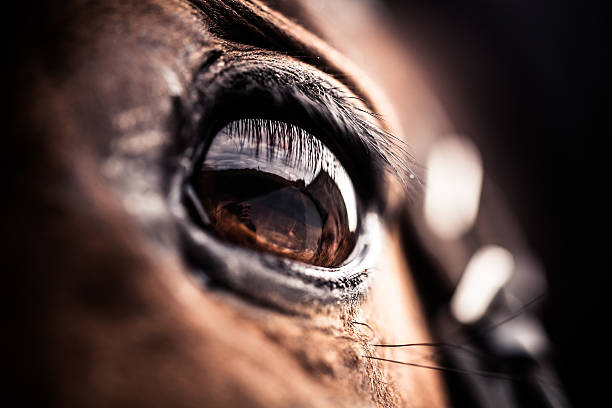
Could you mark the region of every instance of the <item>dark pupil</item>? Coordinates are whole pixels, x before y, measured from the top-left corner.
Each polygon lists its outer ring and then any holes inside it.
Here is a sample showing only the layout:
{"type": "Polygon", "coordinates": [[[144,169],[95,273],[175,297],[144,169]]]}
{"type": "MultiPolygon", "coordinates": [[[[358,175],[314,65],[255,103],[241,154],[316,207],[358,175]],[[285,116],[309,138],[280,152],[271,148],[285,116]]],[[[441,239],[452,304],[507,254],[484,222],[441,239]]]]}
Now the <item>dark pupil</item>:
{"type": "Polygon", "coordinates": [[[217,235],[223,239],[252,249],[263,250],[290,258],[320,266],[331,267],[339,265],[349,254],[353,246],[354,233],[348,230],[347,212],[343,198],[335,182],[323,170],[307,187],[303,180],[290,181],[276,175],[252,169],[215,170],[204,168],[199,175],[197,192],[217,235]]]}

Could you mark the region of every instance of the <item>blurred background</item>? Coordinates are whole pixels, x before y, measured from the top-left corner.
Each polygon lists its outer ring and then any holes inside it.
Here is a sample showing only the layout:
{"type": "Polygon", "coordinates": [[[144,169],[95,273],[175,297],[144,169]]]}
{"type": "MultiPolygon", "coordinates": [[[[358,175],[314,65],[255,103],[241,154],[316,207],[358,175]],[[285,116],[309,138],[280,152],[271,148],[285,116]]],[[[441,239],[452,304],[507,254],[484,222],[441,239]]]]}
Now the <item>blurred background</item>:
{"type": "Polygon", "coordinates": [[[606,259],[608,238],[605,222],[604,196],[609,184],[603,182],[603,143],[605,139],[603,91],[609,72],[604,67],[610,49],[603,39],[604,14],[602,5],[595,2],[441,0],[419,1],[386,0],[390,13],[395,19],[394,31],[411,49],[425,65],[438,95],[459,133],[470,136],[481,151],[485,171],[494,182],[503,188],[507,202],[519,220],[530,246],[540,259],[548,281],[548,295],[543,305],[544,325],[555,348],[555,364],[574,406],[584,406],[595,397],[604,378],[593,375],[588,366],[604,348],[601,333],[606,321],[597,318],[604,306],[604,277],[610,268],[606,259]],[[584,381],[585,375],[589,376],[588,386],[584,381]]]}
{"type": "MultiPolygon", "coordinates": [[[[469,136],[481,152],[485,173],[498,185],[503,187],[504,197],[523,229],[528,244],[539,259],[548,282],[547,296],[543,303],[543,323],[555,350],[554,362],[573,406],[588,406],[603,389],[602,384],[607,375],[591,370],[604,354],[604,331],[609,320],[603,316],[607,291],[604,281],[610,270],[607,245],[610,240],[607,220],[608,182],[604,178],[606,128],[604,90],[607,86],[609,45],[604,41],[603,27],[606,22],[602,3],[590,1],[570,2],[519,0],[379,0],[385,4],[393,26],[389,28],[424,65],[435,90],[458,133],[469,136]]],[[[7,54],[26,53],[30,50],[18,50],[7,54]]]]}

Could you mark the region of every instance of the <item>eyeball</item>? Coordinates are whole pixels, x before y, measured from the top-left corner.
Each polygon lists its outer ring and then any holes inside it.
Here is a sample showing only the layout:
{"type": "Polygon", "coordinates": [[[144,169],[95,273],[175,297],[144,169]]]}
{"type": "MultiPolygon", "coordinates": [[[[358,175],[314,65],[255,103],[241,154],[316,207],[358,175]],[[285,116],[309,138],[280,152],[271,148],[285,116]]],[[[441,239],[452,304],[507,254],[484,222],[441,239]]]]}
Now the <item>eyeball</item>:
{"type": "Polygon", "coordinates": [[[209,220],[209,227],[218,238],[251,250],[266,252],[317,266],[334,267],[341,265],[354,249],[358,226],[358,212],[356,194],[351,179],[335,155],[317,138],[299,127],[284,122],[260,119],[243,119],[231,122],[219,131],[211,142],[193,181],[193,189],[209,220]]]}

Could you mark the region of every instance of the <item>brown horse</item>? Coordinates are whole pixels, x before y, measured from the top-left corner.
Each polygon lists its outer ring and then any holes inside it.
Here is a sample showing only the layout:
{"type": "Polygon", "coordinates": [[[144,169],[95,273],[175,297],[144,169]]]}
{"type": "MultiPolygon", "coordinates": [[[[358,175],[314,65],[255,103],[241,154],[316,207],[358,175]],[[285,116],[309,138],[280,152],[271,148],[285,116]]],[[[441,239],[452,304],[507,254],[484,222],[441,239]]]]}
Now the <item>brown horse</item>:
{"type": "Polygon", "coordinates": [[[13,290],[9,295],[11,322],[8,349],[14,350],[13,389],[23,401],[53,406],[259,406],[264,407],[447,406],[443,381],[435,370],[386,364],[378,358],[410,360],[419,365],[431,364],[429,353],[375,348],[374,343],[431,342],[417,292],[398,239],[398,217],[408,196],[419,190],[420,176],[404,149],[405,135],[449,131],[449,127],[419,74],[379,22],[358,4],[251,0],[178,0],[74,1],[37,5],[17,38],[18,58],[8,152],[15,162],[9,181],[8,264],[13,290]],[[377,76],[380,89],[330,43],[357,61],[367,54],[370,77],[377,76]],[[375,62],[393,54],[404,68],[375,62]],[[390,105],[402,106],[401,121],[394,118],[390,105]],[[375,112],[385,113],[385,122],[375,112]]]}

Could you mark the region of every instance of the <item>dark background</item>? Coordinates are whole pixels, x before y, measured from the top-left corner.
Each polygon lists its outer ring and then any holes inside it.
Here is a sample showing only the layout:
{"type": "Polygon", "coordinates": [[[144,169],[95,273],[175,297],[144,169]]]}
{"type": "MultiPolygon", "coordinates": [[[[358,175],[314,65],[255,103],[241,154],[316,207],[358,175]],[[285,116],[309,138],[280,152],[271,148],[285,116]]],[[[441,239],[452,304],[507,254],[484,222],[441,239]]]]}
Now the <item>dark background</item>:
{"type": "Polygon", "coordinates": [[[504,190],[525,231],[531,246],[543,262],[549,282],[549,295],[544,304],[544,324],[556,348],[554,360],[573,406],[586,406],[588,401],[594,401],[606,374],[589,369],[600,363],[606,349],[602,340],[609,319],[597,317],[605,306],[603,278],[611,269],[605,263],[609,233],[604,201],[610,183],[603,178],[607,152],[602,145],[609,132],[605,126],[603,97],[609,71],[604,68],[610,48],[603,41],[604,7],[594,2],[563,3],[548,1],[518,0],[408,1],[386,0],[397,21],[397,31],[434,72],[435,85],[459,132],[472,137],[483,153],[485,170],[504,190]]]}

